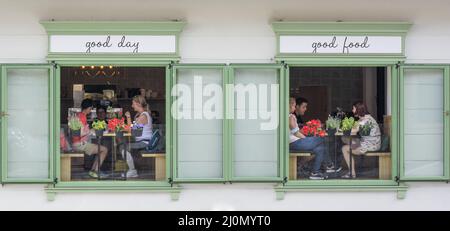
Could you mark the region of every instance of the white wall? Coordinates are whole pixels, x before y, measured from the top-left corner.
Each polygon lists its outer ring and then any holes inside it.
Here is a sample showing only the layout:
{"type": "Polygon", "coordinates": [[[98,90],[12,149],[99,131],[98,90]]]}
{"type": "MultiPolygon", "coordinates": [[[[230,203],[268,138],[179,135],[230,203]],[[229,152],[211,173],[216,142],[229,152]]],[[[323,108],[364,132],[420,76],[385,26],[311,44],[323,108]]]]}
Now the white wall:
{"type": "MultiPolygon", "coordinates": [[[[407,37],[406,47],[408,62],[450,63],[450,1],[428,0],[381,0],[377,1],[363,0],[344,0],[336,1],[314,0],[227,0],[201,0],[195,1],[155,0],[99,0],[95,1],[85,0],[42,0],[38,1],[28,0],[14,1],[0,0],[0,63],[44,62],[47,49],[47,36],[38,21],[51,19],[60,20],[159,20],[182,19],[188,22],[180,41],[182,62],[270,62],[275,53],[275,38],[270,26],[270,21],[281,19],[288,20],[321,21],[409,21],[415,23],[407,37]]],[[[178,202],[171,202],[168,194],[160,193],[145,194],[141,193],[96,193],[59,194],[55,202],[47,202],[42,186],[8,185],[0,189],[0,209],[111,209],[138,210],[167,209],[173,210],[184,209],[195,210],[222,209],[315,210],[323,209],[336,210],[353,210],[357,209],[376,210],[428,209],[439,210],[450,210],[450,186],[444,183],[415,183],[410,186],[406,200],[397,200],[394,193],[336,192],[287,193],[284,201],[275,201],[275,194],[271,184],[195,185],[185,185],[178,202]]]]}

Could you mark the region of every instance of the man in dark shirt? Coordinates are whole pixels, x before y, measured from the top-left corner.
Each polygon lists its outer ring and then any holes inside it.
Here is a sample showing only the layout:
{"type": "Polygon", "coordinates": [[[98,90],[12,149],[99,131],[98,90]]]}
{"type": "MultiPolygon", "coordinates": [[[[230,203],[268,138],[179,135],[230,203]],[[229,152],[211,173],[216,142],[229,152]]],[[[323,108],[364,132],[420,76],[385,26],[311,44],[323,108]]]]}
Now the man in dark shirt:
{"type": "Polygon", "coordinates": [[[304,119],[302,118],[307,110],[308,100],[302,97],[298,97],[297,99],[296,97],[296,105],[295,112],[294,112],[297,119],[297,123],[298,123],[300,129],[301,129],[306,121],[302,120],[304,119]]]}
{"type": "MultiPolygon", "coordinates": [[[[297,99],[296,97],[296,105],[294,114],[295,114],[299,128],[300,129],[302,128],[307,121],[304,121],[303,118],[307,109],[308,104],[308,100],[302,97],[298,97],[297,99]]],[[[331,155],[330,151],[328,149],[328,153],[325,157],[326,171],[328,173],[334,173],[339,172],[342,168],[339,166],[334,166],[331,155]]]]}

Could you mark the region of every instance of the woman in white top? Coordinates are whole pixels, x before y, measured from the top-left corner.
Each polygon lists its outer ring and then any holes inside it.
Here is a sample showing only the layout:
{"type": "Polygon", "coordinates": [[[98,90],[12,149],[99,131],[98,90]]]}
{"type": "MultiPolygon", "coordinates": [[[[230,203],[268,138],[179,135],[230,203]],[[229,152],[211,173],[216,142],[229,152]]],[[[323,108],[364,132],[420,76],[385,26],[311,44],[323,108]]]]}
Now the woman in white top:
{"type": "MultiPolygon", "coordinates": [[[[149,112],[149,108],[147,103],[145,99],[142,95],[133,96],[132,105],[133,110],[137,112],[134,118],[135,122],[143,126],[143,132],[141,136],[135,138],[135,142],[130,143],[129,146],[132,152],[137,151],[143,149],[147,147],[152,136],[152,119],[149,112]]],[[[126,159],[129,169],[127,172],[127,178],[138,177],[138,175],[134,165],[134,161],[130,152],[126,151],[126,159]]],[[[130,111],[129,113],[128,110],[125,114],[127,120],[127,124],[130,125],[132,124],[130,111]]],[[[124,151],[122,149],[122,156],[124,155],[124,151]]]]}
{"type": "Polygon", "coordinates": [[[296,101],[292,96],[289,101],[289,131],[289,146],[290,150],[295,151],[304,151],[313,152],[315,155],[311,173],[310,174],[309,179],[316,180],[321,180],[326,179],[326,175],[320,172],[320,169],[323,162],[326,154],[326,150],[323,138],[319,137],[307,137],[301,133],[297,121],[296,116],[293,114],[295,110],[296,106],[296,101]]]}

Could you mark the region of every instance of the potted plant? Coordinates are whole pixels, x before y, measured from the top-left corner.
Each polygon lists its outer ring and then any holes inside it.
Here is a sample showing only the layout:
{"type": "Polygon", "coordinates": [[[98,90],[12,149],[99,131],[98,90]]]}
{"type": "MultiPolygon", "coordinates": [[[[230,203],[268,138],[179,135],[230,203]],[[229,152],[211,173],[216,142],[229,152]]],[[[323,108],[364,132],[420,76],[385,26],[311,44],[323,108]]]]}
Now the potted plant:
{"type": "Polygon", "coordinates": [[[108,127],[109,131],[114,132],[116,135],[116,137],[121,138],[123,137],[123,133],[124,131],[129,129],[128,125],[125,124],[124,118],[118,119],[120,118],[113,118],[108,121],[108,127]]]}
{"type": "Polygon", "coordinates": [[[105,130],[107,125],[105,121],[103,120],[97,120],[92,123],[92,126],[95,131],[96,136],[99,137],[103,136],[103,134],[105,130]]]}
{"type": "Polygon", "coordinates": [[[81,134],[82,123],[81,123],[80,119],[76,116],[71,116],[69,120],[68,125],[71,131],[71,134],[74,136],[80,136],[81,134]]]}
{"type": "Polygon", "coordinates": [[[339,118],[329,115],[327,120],[326,123],[326,128],[328,136],[334,136],[337,130],[340,127],[341,121],[339,118]]]}
{"type": "Polygon", "coordinates": [[[373,126],[372,122],[368,122],[364,124],[359,126],[359,130],[358,132],[360,136],[370,136],[371,131],[373,127],[373,126]]]}
{"type": "Polygon", "coordinates": [[[342,120],[342,124],[341,129],[343,133],[345,136],[349,136],[351,133],[351,131],[355,123],[355,119],[352,117],[346,117],[342,120]]]}
{"type": "Polygon", "coordinates": [[[138,137],[142,136],[143,130],[144,125],[140,124],[139,124],[135,121],[133,121],[133,123],[131,127],[131,132],[132,136],[137,137],[138,137]]]}
{"type": "Polygon", "coordinates": [[[322,128],[322,124],[321,124],[320,120],[316,119],[318,120],[313,120],[306,122],[306,125],[302,127],[301,132],[306,136],[310,137],[315,136],[320,137],[324,137],[326,133],[325,132],[322,128]]]}

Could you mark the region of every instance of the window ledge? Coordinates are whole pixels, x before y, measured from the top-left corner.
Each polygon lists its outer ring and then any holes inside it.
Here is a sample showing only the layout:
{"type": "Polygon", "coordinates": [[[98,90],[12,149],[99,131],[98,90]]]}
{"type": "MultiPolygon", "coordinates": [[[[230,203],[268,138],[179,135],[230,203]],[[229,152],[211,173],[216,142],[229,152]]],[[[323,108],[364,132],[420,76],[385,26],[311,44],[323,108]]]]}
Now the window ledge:
{"type": "Polygon", "coordinates": [[[291,185],[287,184],[285,185],[279,185],[275,187],[275,189],[277,200],[283,200],[286,192],[369,192],[390,191],[397,192],[397,199],[405,199],[406,193],[408,186],[404,184],[394,185],[353,185],[355,186],[347,185],[291,185]]]}
{"type": "Polygon", "coordinates": [[[170,193],[171,198],[174,202],[179,199],[179,194],[181,190],[181,187],[177,185],[173,185],[167,184],[167,186],[119,186],[115,187],[109,186],[105,187],[99,186],[88,186],[66,187],[68,186],[62,187],[54,186],[52,185],[45,188],[45,193],[46,191],[48,201],[54,201],[57,193],[76,193],[80,192],[85,193],[108,192],[138,192],[147,193],[162,192],[166,192],[170,193]]]}

